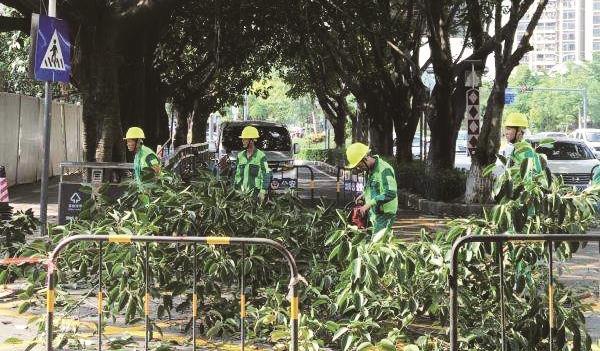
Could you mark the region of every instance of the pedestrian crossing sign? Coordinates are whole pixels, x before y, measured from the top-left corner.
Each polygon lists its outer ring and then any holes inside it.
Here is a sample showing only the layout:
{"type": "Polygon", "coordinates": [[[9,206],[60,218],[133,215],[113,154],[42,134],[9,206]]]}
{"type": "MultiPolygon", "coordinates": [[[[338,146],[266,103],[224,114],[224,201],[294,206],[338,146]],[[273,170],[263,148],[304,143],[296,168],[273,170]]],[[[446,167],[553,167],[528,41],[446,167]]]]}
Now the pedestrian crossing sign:
{"type": "Polygon", "coordinates": [[[64,62],[64,58],[62,52],[60,44],[59,46],[58,32],[55,30],[52,36],[50,43],[42,60],[41,68],[53,70],[66,71],[66,68],[64,62]]]}
{"type": "MultiPolygon", "coordinates": [[[[43,81],[52,81],[69,82],[71,70],[71,47],[68,24],[63,20],[42,15],[37,18],[37,29],[35,32],[35,79],[43,81]]],[[[32,27],[36,21],[32,19],[32,27]]]]}

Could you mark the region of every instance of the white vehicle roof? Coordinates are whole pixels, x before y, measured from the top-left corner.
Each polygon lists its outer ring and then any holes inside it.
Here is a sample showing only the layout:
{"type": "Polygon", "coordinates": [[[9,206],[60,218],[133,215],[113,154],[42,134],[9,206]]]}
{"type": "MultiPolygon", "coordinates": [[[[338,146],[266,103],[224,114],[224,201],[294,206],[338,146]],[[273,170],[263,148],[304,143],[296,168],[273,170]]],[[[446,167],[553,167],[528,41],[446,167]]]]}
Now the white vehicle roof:
{"type": "Polygon", "coordinates": [[[600,129],[596,128],[580,128],[582,129],[577,129],[573,131],[575,132],[600,132],[600,129]]]}

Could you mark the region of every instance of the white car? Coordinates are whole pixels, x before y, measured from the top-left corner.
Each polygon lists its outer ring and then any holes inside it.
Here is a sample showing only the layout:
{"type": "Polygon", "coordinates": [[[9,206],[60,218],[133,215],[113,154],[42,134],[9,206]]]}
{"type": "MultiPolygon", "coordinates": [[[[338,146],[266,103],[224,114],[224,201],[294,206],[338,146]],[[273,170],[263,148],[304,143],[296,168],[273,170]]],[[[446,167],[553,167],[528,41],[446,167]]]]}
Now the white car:
{"type": "Polygon", "coordinates": [[[565,133],[561,132],[541,132],[534,135],[535,138],[545,139],[546,138],[566,138],[569,136],[565,133]]]}
{"type": "Polygon", "coordinates": [[[583,190],[591,184],[592,177],[596,167],[600,166],[600,161],[596,159],[593,152],[583,141],[570,138],[554,138],[553,147],[540,147],[539,142],[545,138],[536,138],[528,139],[539,153],[544,154],[547,159],[548,167],[553,175],[562,177],[565,184],[576,187],[579,190],[583,190]]]}
{"type": "Polygon", "coordinates": [[[459,130],[456,142],[456,146],[455,150],[456,154],[463,154],[468,155],[468,132],[465,130],[459,130]]]}
{"type": "Polygon", "coordinates": [[[571,136],[576,139],[580,140],[584,142],[594,151],[595,155],[600,155],[600,129],[585,128],[587,129],[578,129],[572,132],[571,136]]]}

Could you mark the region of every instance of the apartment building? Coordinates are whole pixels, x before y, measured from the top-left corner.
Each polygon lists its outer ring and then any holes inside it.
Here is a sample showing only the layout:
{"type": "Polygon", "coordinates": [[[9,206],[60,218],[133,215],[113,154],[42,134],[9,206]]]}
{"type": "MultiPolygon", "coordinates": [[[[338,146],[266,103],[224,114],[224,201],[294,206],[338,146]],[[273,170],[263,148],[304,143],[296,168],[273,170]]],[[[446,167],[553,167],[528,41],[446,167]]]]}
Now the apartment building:
{"type": "MultiPolygon", "coordinates": [[[[591,60],[594,52],[600,52],[600,0],[550,0],[535,30],[531,43],[535,49],[526,55],[520,64],[527,64],[530,68],[538,70],[549,70],[561,63],[591,60]]],[[[519,24],[517,32],[517,39],[521,38],[525,31],[532,13],[528,13],[519,24]]]]}

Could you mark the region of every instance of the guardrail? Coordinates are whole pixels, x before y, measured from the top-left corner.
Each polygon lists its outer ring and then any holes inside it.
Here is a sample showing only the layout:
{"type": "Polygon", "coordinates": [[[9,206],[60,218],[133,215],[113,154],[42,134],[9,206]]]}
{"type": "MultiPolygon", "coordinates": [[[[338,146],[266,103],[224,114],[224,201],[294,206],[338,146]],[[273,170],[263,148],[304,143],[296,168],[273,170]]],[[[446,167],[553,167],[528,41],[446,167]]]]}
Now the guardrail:
{"type": "MultiPolygon", "coordinates": [[[[144,267],[145,287],[144,312],[145,318],[145,327],[144,350],[148,350],[150,335],[149,329],[150,324],[149,265],[149,243],[171,243],[193,245],[194,257],[193,263],[194,275],[192,302],[192,328],[193,350],[197,350],[196,341],[196,326],[198,299],[196,294],[197,266],[196,244],[219,245],[242,245],[242,263],[245,258],[245,245],[261,245],[270,246],[280,252],[287,262],[290,270],[291,278],[289,286],[291,330],[292,351],[298,351],[298,324],[299,302],[296,284],[301,280],[294,257],[281,243],[273,240],[261,238],[231,237],[199,237],[189,236],[183,237],[161,236],[100,235],[76,235],[61,240],[50,255],[47,262],[48,271],[47,276],[47,296],[46,347],[47,351],[52,351],[54,306],[55,302],[55,271],[57,267],[60,252],[72,243],[86,241],[99,243],[99,267],[102,267],[102,244],[106,242],[120,244],[145,243],[144,267]]],[[[244,351],[245,343],[245,331],[244,322],[246,315],[245,307],[244,276],[244,267],[242,267],[240,301],[241,347],[244,351]]],[[[102,304],[103,300],[102,285],[102,274],[99,270],[98,313],[98,350],[102,351],[102,304]]]]}
{"type": "MultiPolygon", "coordinates": [[[[314,191],[316,186],[314,172],[313,168],[307,165],[295,165],[288,167],[282,167],[281,172],[280,170],[281,175],[281,179],[287,179],[284,177],[284,173],[290,171],[295,170],[295,179],[290,179],[295,181],[295,186],[289,188],[299,188],[299,169],[307,169],[310,174],[310,178],[309,185],[311,201],[315,202],[314,201],[314,191]]],[[[277,180],[277,178],[272,177],[270,181],[277,180]]],[[[274,190],[272,186],[270,186],[269,189],[274,190]]]]}
{"type": "Polygon", "coordinates": [[[505,300],[504,295],[504,286],[503,243],[508,242],[535,243],[542,243],[547,244],[548,265],[549,313],[549,350],[553,351],[553,332],[554,326],[553,309],[553,244],[557,241],[579,242],[590,241],[598,241],[599,245],[599,256],[600,254],[600,234],[585,234],[581,235],[567,234],[534,234],[530,235],[499,235],[487,236],[471,235],[465,236],[455,241],[452,248],[451,255],[451,270],[449,278],[450,292],[450,351],[458,351],[458,283],[457,279],[458,269],[458,260],[457,255],[459,249],[468,243],[480,242],[481,243],[496,243],[500,275],[500,280],[499,284],[500,290],[501,350],[506,351],[506,333],[504,305],[505,300]]]}
{"type": "MultiPolygon", "coordinates": [[[[364,190],[359,188],[361,174],[354,174],[352,169],[340,166],[337,166],[336,187],[336,204],[339,205],[340,197],[340,193],[342,193],[344,203],[346,200],[346,192],[352,192],[354,196],[355,194],[364,190]],[[340,181],[340,175],[342,175],[343,182],[340,181]],[[352,180],[355,175],[356,180],[352,180]],[[347,184],[349,184],[349,190],[348,188],[347,184]],[[347,173],[349,175],[347,178],[347,173]]],[[[363,180],[362,186],[364,187],[364,174],[362,174],[363,180]]]]}
{"type": "Polygon", "coordinates": [[[192,144],[179,146],[175,151],[171,157],[164,161],[165,168],[171,169],[180,175],[184,179],[188,179],[197,175],[197,166],[203,163],[208,168],[208,162],[214,159],[214,154],[209,151],[209,143],[199,143],[197,144],[192,144]]]}

